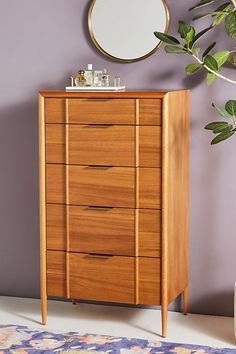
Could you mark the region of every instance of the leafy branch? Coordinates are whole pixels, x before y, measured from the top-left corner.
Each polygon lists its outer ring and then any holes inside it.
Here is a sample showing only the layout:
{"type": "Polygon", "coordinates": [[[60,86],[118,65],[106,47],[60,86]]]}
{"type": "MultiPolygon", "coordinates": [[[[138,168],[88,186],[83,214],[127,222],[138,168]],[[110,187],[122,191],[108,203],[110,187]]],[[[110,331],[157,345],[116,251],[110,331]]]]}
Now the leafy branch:
{"type": "MultiPolygon", "coordinates": [[[[202,50],[197,45],[200,39],[208,32],[212,30],[224,20],[225,24],[225,31],[231,39],[236,40],[236,0],[230,0],[220,5],[213,11],[197,15],[193,17],[193,21],[208,17],[212,19],[211,25],[197,33],[195,27],[187,24],[183,21],[179,21],[179,25],[178,32],[180,36],[180,40],[175,37],[159,32],[154,32],[155,36],[160,40],[166,43],[165,51],[168,53],[181,54],[186,54],[191,55],[195,62],[187,65],[185,69],[187,74],[194,74],[203,68],[207,73],[207,81],[208,85],[212,85],[216,78],[219,78],[232,84],[236,84],[236,81],[221,74],[220,70],[226,62],[231,62],[232,66],[236,66],[236,56],[233,55],[236,51],[236,47],[231,50],[223,50],[212,53],[213,50],[216,45],[216,42],[210,43],[206,49],[202,50]]],[[[205,128],[212,131],[214,134],[218,134],[210,143],[215,144],[226,139],[236,133],[236,101],[230,100],[225,104],[225,108],[222,108],[214,103],[212,105],[221,116],[228,119],[228,121],[220,122],[215,122],[208,124],[205,128]]],[[[189,9],[189,11],[205,7],[216,2],[218,0],[200,0],[196,5],[189,9]]]]}

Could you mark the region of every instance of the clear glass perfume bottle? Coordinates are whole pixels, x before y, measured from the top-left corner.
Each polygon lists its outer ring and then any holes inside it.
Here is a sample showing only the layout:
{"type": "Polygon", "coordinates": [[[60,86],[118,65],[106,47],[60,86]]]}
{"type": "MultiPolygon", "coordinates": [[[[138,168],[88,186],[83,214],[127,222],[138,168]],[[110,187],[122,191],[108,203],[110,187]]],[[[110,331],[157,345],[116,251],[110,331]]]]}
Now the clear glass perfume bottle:
{"type": "Polygon", "coordinates": [[[93,66],[92,64],[88,64],[88,68],[85,72],[86,82],[86,86],[94,86],[94,73],[93,66]]]}
{"type": "Polygon", "coordinates": [[[85,70],[84,72],[84,70],[80,70],[78,73],[78,74],[74,79],[75,85],[78,86],[86,86],[85,70]]]}
{"type": "Polygon", "coordinates": [[[109,85],[109,76],[106,69],[105,68],[101,76],[101,86],[106,87],[110,86],[109,85]]]}

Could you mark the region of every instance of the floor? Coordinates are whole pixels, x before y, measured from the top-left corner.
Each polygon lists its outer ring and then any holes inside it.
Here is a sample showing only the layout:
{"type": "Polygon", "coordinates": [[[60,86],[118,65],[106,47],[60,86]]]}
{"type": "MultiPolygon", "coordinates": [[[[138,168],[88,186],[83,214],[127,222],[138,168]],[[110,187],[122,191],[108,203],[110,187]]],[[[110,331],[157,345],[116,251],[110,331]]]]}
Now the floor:
{"type": "MultiPolygon", "coordinates": [[[[114,306],[108,306],[82,303],[74,305],[68,302],[55,301],[51,300],[48,301],[48,314],[46,327],[40,325],[40,301],[36,299],[30,299],[6,297],[0,297],[0,324],[4,325],[9,324],[27,325],[32,328],[47,328],[48,330],[71,331],[76,331],[82,333],[104,334],[118,336],[124,336],[157,340],[164,340],[160,338],[161,328],[161,314],[159,310],[122,307],[114,306]]],[[[233,318],[190,314],[186,316],[175,312],[169,312],[168,319],[168,333],[166,341],[181,343],[188,343],[219,347],[236,348],[236,340],[233,334],[233,318]]]]}

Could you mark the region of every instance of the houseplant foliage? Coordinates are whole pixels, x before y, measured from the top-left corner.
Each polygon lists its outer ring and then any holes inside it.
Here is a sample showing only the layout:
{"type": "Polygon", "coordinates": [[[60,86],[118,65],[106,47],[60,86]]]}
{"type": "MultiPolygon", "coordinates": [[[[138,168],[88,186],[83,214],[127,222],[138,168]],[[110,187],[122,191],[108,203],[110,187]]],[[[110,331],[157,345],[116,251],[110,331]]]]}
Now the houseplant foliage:
{"type": "MultiPolygon", "coordinates": [[[[155,36],[160,40],[166,43],[165,50],[167,53],[171,53],[185,55],[190,55],[194,61],[186,66],[185,70],[187,74],[194,74],[201,70],[205,70],[208,85],[212,85],[217,78],[224,80],[229,83],[236,85],[236,81],[228,77],[224,76],[221,72],[222,67],[227,63],[231,62],[232,68],[236,66],[236,48],[226,49],[219,51],[215,51],[216,42],[211,43],[205,48],[200,48],[199,43],[200,39],[208,32],[212,30],[219,25],[223,26],[226,33],[232,40],[236,41],[236,0],[227,1],[221,0],[200,0],[196,5],[189,9],[189,11],[197,10],[201,11],[192,18],[193,22],[188,24],[183,21],[179,21],[179,26],[178,31],[180,39],[160,32],[154,32],[155,36]],[[207,17],[211,19],[211,25],[197,33],[193,23],[196,21],[207,17]],[[209,5],[216,5],[214,10],[209,11],[209,5]]],[[[224,118],[219,121],[213,122],[208,125],[204,128],[211,131],[216,135],[210,144],[216,144],[230,137],[236,133],[236,100],[231,100],[227,101],[224,108],[215,103],[211,103],[218,115],[224,118]]]]}

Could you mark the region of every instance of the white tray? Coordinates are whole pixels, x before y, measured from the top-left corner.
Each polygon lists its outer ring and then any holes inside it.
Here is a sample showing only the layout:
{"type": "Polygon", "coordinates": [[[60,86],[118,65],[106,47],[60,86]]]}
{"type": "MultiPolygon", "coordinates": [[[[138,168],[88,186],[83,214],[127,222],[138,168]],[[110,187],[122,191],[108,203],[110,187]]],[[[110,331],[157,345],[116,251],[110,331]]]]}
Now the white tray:
{"type": "Polygon", "coordinates": [[[112,86],[106,87],[81,87],[73,86],[75,87],[69,86],[67,88],[66,86],[66,91],[71,92],[112,92],[121,91],[125,91],[125,86],[120,86],[116,87],[112,86]]]}

